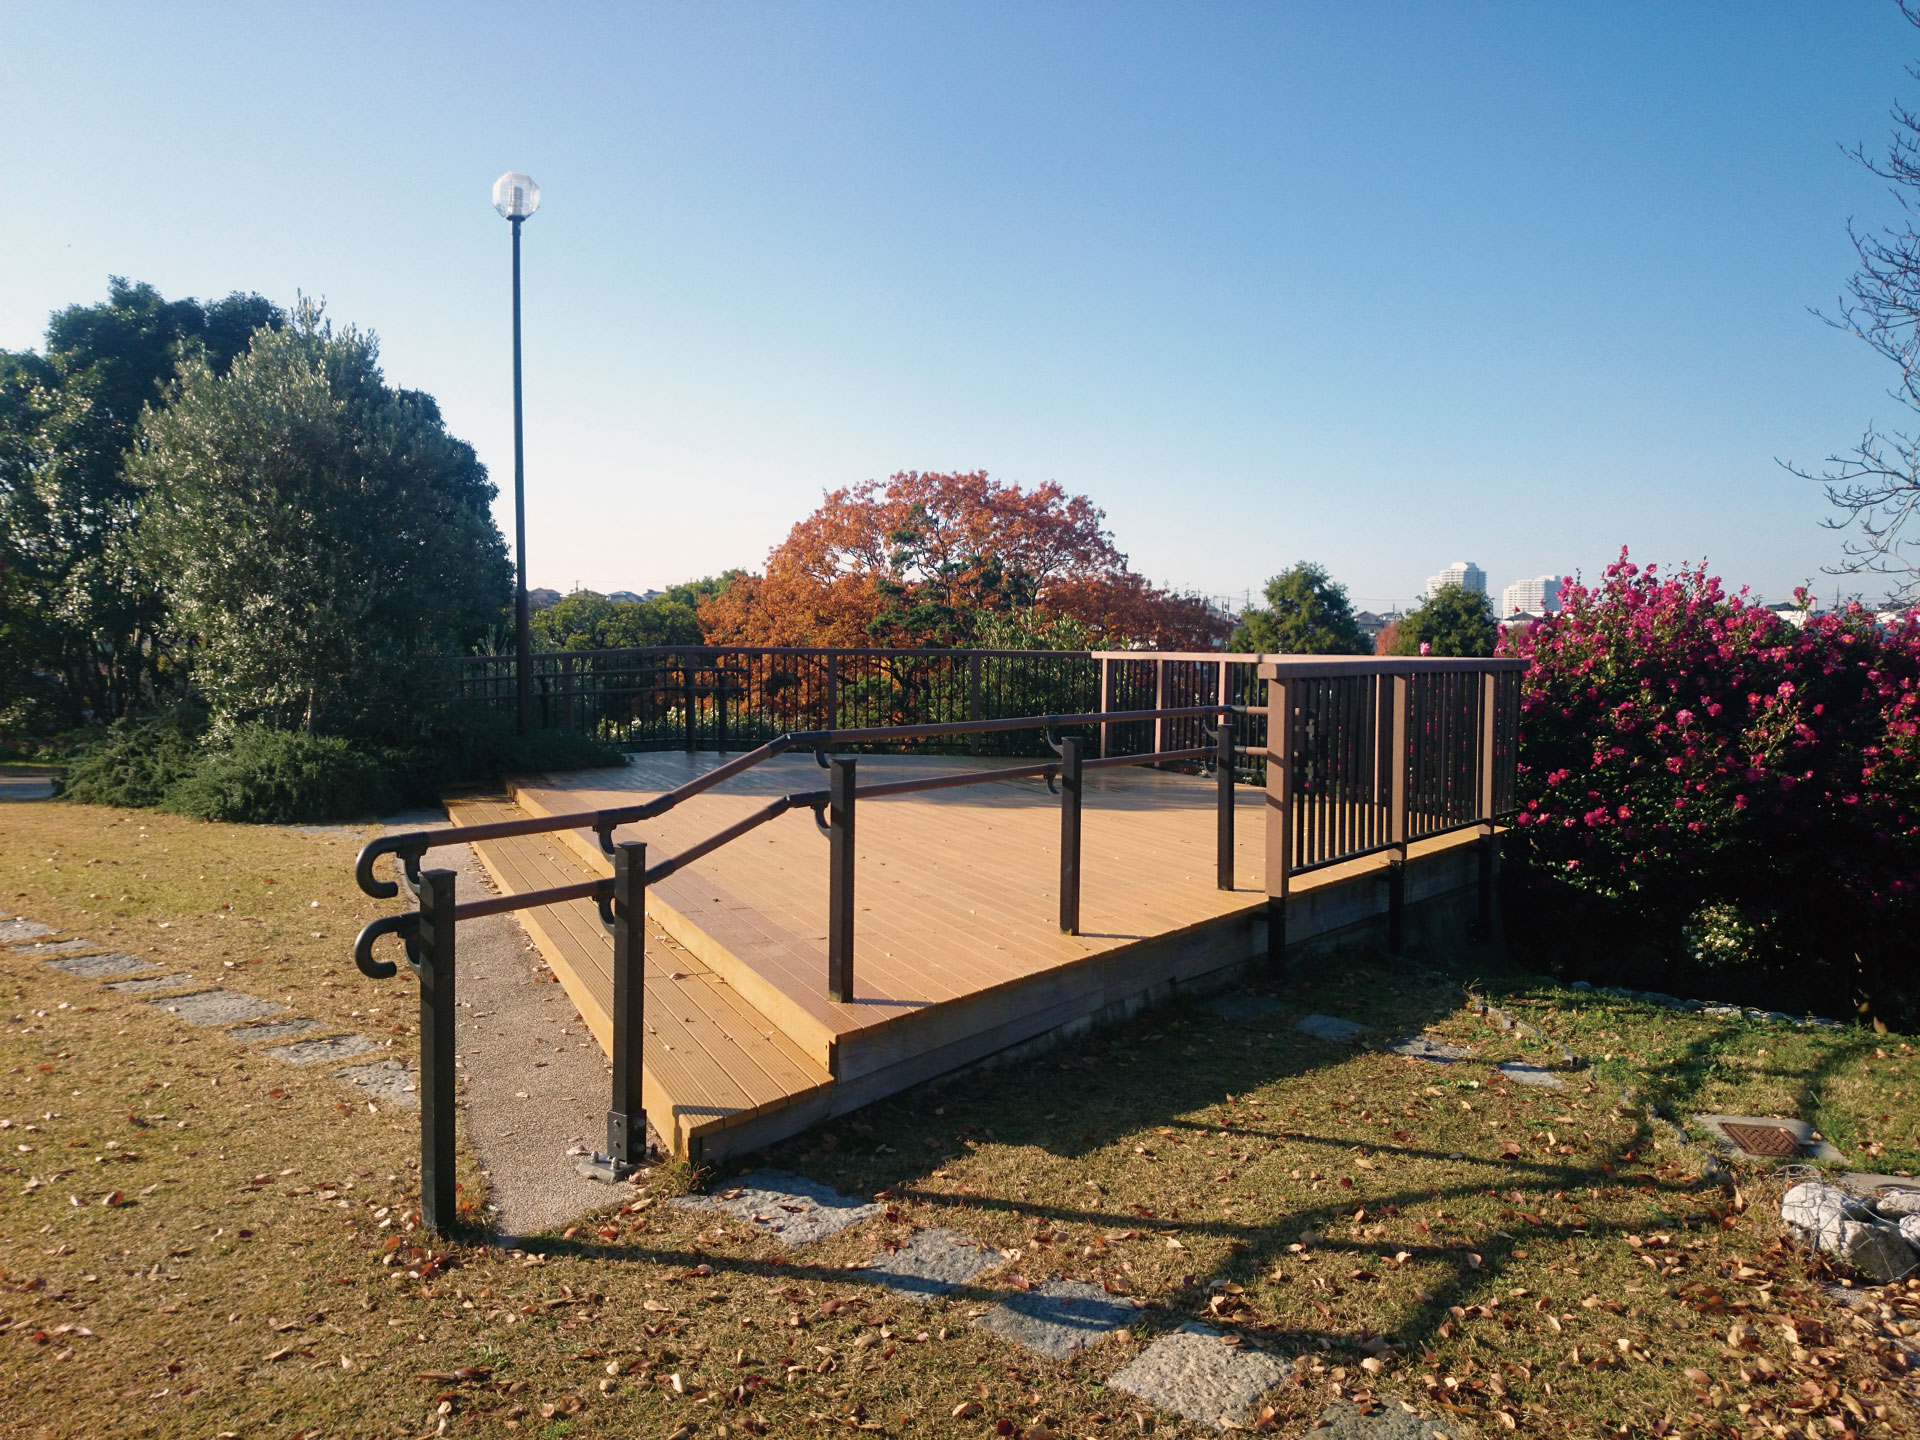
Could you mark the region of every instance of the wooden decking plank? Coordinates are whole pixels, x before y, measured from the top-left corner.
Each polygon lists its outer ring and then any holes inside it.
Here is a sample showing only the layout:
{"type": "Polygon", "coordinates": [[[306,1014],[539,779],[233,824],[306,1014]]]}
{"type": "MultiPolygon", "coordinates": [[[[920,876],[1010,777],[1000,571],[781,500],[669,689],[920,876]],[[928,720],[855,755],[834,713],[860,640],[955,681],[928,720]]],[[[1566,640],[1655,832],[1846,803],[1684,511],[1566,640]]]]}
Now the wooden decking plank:
{"type": "MultiPolygon", "coordinates": [[[[1189,923],[1199,914],[1227,914],[1265,902],[1261,891],[1219,893],[1212,885],[1212,808],[1157,777],[1163,792],[1144,805],[1127,803],[1128,788],[1103,779],[1089,797],[1088,866],[1082,904],[1088,935],[1062,938],[1050,923],[1057,908],[1057,811],[1041,785],[1029,780],[871,803],[863,808],[856,995],[871,997],[855,1007],[836,1006],[824,996],[824,856],[807,858],[814,874],[800,874],[788,860],[795,844],[760,843],[759,831],[656,888],[687,925],[778,994],[811,1025],[841,1036],[908,1019],[934,1005],[950,1002],[1189,923]],[[1184,810],[1197,835],[1170,843],[1156,822],[1184,810]],[[1176,852],[1179,877],[1168,892],[1166,854],[1176,852]]],[[[641,829],[652,853],[671,853],[797,783],[789,773],[733,794],[722,787],[641,829]]],[[[631,802],[634,790],[602,790],[576,781],[563,787],[523,787],[522,800],[549,813],[631,802]]],[[[1245,797],[1236,869],[1251,875],[1258,852],[1258,793],[1245,797]]],[[[643,760],[635,768],[670,773],[627,781],[645,792],[685,778],[686,761],[643,760]]],[[[783,819],[764,834],[777,841],[783,819]]]]}
{"type": "MultiPolygon", "coordinates": [[[[1133,976],[1136,960],[1224,923],[1245,941],[1248,917],[1264,910],[1265,796],[1249,788],[1236,795],[1235,891],[1215,886],[1215,792],[1211,783],[1163,771],[1105,771],[1089,777],[1083,814],[1082,935],[1058,933],[1059,811],[1042,782],[1024,778],[868,802],[860,808],[854,1003],[836,1004],[825,995],[826,851],[804,811],[777,819],[652,887],[648,901],[669,932],[816,1061],[838,1063],[842,1076],[872,1075],[921,1052],[970,1053],[974,1038],[1016,1033],[1037,996],[1103,995],[1101,975],[1133,976]]],[[[771,796],[820,788],[822,778],[805,757],[784,757],[747,773],[619,836],[644,840],[657,863],[756,810],[771,796]]],[[[530,813],[556,814],[630,804],[675,786],[719,762],[719,756],[641,755],[624,771],[590,772],[520,784],[516,797],[530,813]]],[[[863,757],[865,781],[981,768],[967,757],[863,757]]],[[[588,873],[609,872],[591,831],[552,836],[556,847],[588,873]]],[[[1298,895],[1369,873],[1386,862],[1375,856],[1295,880],[1298,895]]],[[[1414,855],[1469,840],[1455,835],[1415,844],[1414,855]]]]}
{"type": "MultiPolygon", "coordinates": [[[[828,1074],[718,978],[690,957],[659,954],[659,943],[650,935],[644,970],[649,1030],[643,1048],[643,1087],[654,1095],[648,1107],[667,1106],[659,1115],[672,1114],[678,1142],[807,1096],[831,1082],[828,1074]]],[[[609,1023],[611,942],[591,901],[574,901],[520,912],[557,974],[588,979],[584,998],[572,985],[569,990],[603,1047],[610,1049],[609,1023]]],[[[508,893],[577,881],[586,875],[542,835],[486,842],[476,846],[497,884],[508,893]]],[[[517,815],[517,810],[467,801],[454,807],[455,822],[473,824],[517,815]]]]}

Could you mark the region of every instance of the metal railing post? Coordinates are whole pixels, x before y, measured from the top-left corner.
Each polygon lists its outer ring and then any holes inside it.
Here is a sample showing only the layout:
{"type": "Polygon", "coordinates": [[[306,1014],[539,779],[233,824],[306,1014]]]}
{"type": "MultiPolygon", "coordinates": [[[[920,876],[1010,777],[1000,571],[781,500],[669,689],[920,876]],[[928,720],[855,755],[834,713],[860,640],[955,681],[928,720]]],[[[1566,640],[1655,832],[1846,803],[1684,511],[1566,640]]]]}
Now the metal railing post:
{"type": "Polygon", "coordinates": [[[1266,872],[1269,968],[1277,974],[1283,967],[1286,938],[1286,910],[1292,861],[1292,795],[1294,730],[1292,685],[1272,667],[1260,667],[1267,681],[1268,737],[1266,760],[1265,816],[1266,872]]]}
{"type": "Polygon", "coordinates": [[[683,653],[682,666],[684,725],[685,733],[684,746],[686,753],[692,753],[696,747],[695,692],[695,664],[683,653]]]}
{"type": "Polygon", "coordinates": [[[408,955],[418,979],[420,995],[421,1215],[426,1228],[443,1235],[450,1233],[455,1221],[455,1017],[457,1003],[455,969],[455,871],[441,869],[423,872],[420,883],[417,938],[408,955]]]}
{"type": "MultiPolygon", "coordinates": [[[[1098,707],[1101,714],[1114,711],[1114,687],[1115,663],[1111,658],[1103,657],[1099,661],[1099,692],[1098,707]]],[[[1107,758],[1111,753],[1111,726],[1105,722],[1098,726],[1098,753],[1100,758],[1107,758]]]]}
{"type": "MultiPolygon", "coordinates": [[[[1172,708],[1169,697],[1170,675],[1167,661],[1157,658],[1154,662],[1155,670],[1155,696],[1154,709],[1172,708]]],[[[1165,716],[1153,720],[1153,751],[1158,752],[1172,748],[1168,741],[1169,721],[1165,716]]]]}
{"type": "Polygon", "coordinates": [[[1481,822],[1477,847],[1477,903],[1473,939],[1482,944],[1492,939],[1494,927],[1494,861],[1498,842],[1493,821],[1495,811],[1494,782],[1498,676],[1489,670],[1480,676],[1480,728],[1478,750],[1477,817],[1481,822]]]}
{"type": "Polygon", "coordinates": [[[829,794],[830,876],[828,939],[828,994],[833,1001],[849,1004],[853,997],[854,908],[855,890],[855,809],[856,761],[853,757],[832,757],[830,764],[829,794]]]}
{"type": "Polygon", "coordinates": [[[1408,732],[1411,686],[1411,675],[1402,672],[1392,675],[1391,706],[1389,721],[1389,841],[1395,848],[1390,852],[1386,880],[1388,887],[1388,951],[1396,955],[1402,951],[1404,939],[1405,868],[1408,854],[1408,732]]]}
{"type": "Polygon", "coordinates": [[[1061,799],[1061,836],[1059,924],[1063,934],[1078,935],[1080,926],[1083,772],[1080,740],[1066,737],[1060,744],[1059,782],[1061,799]]]}
{"type": "Polygon", "coordinates": [[[610,1106],[607,1116],[607,1155],[616,1170],[644,1163],[647,1153],[647,1126],[642,1087],[645,1022],[644,964],[645,946],[646,844],[639,842],[619,842],[614,857],[613,917],[612,1072],[610,1106]]]}
{"type": "Polygon", "coordinates": [[[1217,888],[1226,892],[1234,890],[1235,832],[1235,716],[1229,711],[1216,717],[1217,733],[1216,772],[1217,844],[1217,888]]]}
{"type": "Polygon", "coordinates": [[[559,661],[560,716],[557,728],[563,732],[571,732],[574,727],[574,669],[572,656],[562,655],[559,661]]]}
{"type": "Polygon", "coordinates": [[[826,714],[821,728],[828,729],[839,729],[839,693],[840,687],[839,654],[836,650],[828,655],[827,662],[826,698],[826,714]]]}
{"type": "MultiPolygon", "coordinates": [[[[969,677],[968,717],[971,722],[984,719],[984,703],[982,683],[983,657],[976,653],[969,657],[969,677]]],[[[975,733],[968,737],[969,754],[979,755],[982,744],[982,735],[975,733]]]]}

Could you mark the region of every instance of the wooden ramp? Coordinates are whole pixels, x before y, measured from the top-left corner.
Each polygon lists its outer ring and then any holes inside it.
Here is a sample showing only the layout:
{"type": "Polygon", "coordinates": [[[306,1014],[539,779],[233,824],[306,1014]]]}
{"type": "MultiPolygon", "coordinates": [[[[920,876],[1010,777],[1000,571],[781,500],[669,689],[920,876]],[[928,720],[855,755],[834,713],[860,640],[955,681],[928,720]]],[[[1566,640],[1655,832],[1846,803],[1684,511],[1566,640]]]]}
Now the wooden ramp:
{"type": "MultiPolygon", "coordinates": [[[[782,1113],[792,1132],[820,1118],[831,1081],[828,1073],[693,954],[678,947],[654,927],[649,927],[645,968],[647,1034],[644,1043],[641,1094],[651,1123],[678,1154],[705,1149],[719,1133],[782,1113]]],[[[520,911],[518,915],[603,1049],[611,1053],[612,943],[593,902],[583,900],[520,911]]],[[[589,872],[550,834],[491,841],[474,847],[493,882],[504,893],[518,893],[590,879],[589,872]]],[[[454,800],[448,810],[456,827],[522,817],[518,807],[498,801],[454,800]]]]}
{"type": "MultiPolygon", "coordinates": [[[[651,1120],[679,1151],[709,1158],[750,1149],[913,1084],[1006,1051],[1125,1014],[1193,980],[1239,967],[1265,950],[1264,792],[1246,788],[1237,797],[1236,890],[1215,887],[1215,793],[1212,781],[1144,768],[1089,772],[1084,791],[1080,936],[1058,932],[1060,809],[1042,780],[1024,778],[859,802],[854,999],[835,1003],[826,990],[827,843],[807,810],[789,812],[649,888],[644,1098],[651,1120]]],[[[636,756],[623,768],[525,780],[512,787],[515,806],[473,800],[453,807],[456,825],[635,804],[706,772],[726,756],[666,752],[636,756]]],[[[826,777],[809,755],[770,761],[615,837],[646,842],[653,864],[680,853],[779,795],[822,789],[826,777]]],[[[590,901],[519,912],[602,1046],[610,1049],[611,943],[590,901]]],[[[589,830],[485,842],[475,846],[498,886],[516,893],[612,873],[589,830]]],[[[968,757],[861,756],[862,784],[979,769],[996,763],[968,757]]],[[[1336,888],[1385,864],[1379,856],[1296,880],[1294,894],[1336,888]]],[[[1472,840],[1465,834],[1415,847],[1415,856],[1472,840]]],[[[1344,888],[1370,906],[1379,885],[1344,888]]]]}

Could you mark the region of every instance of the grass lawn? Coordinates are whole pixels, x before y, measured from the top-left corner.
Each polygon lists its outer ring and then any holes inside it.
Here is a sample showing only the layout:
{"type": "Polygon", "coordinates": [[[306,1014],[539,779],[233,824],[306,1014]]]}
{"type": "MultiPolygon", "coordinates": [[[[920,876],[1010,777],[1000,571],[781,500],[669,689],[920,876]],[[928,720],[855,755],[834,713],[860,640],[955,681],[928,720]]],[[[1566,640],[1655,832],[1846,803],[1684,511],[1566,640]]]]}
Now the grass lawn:
{"type": "MultiPolygon", "coordinates": [[[[1869,1317],[1829,1300],[1823,1266],[1780,1234],[1777,1185],[1756,1169],[1726,1188],[1694,1184],[1701,1163],[1618,1103],[1623,1083],[1673,1116],[1708,1110],[1803,1115],[1866,1169],[1920,1170],[1911,1040],[1677,1015],[1521,977],[1480,981],[1480,993],[1596,1062],[1559,1092],[1508,1084],[1490,1068],[1504,1058],[1558,1064],[1554,1050],[1488,1026],[1451,985],[1381,960],[1321,965],[1272,991],[1284,1008],[1248,1022],[1174,1005],[1031,1061],[912,1091],[775,1148],[770,1162],[886,1203],[883,1217],[800,1251],[636,1187],[594,1219],[509,1254],[478,1230],[443,1248],[411,1228],[418,1123],[319,1072],[283,1066],[140,1001],[0,950],[6,1025],[0,1067],[0,1432],[29,1436],[521,1435],[703,1437],[840,1431],[969,1437],[1202,1433],[1104,1383],[1158,1334],[1197,1320],[1294,1364],[1260,1428],[1291,1436],[1340,1396],[1418,1405],[1453,1435],[1911,1435],[1920,1429],[1912,1382],[1896,1379],[1869,1317]],[[969,1324],[1001,1297],[1056,1276],[1094,1281],[1139,1303],[1130,1329],[1070,1361],[1041,1361],[969,1324]],[[1008,1251],[1006,1265],[932,1304],[878,1290],[845,1267],[926,1226],[949,1226],[1008,1251]],[[1420,1029],[1474,1047],[1473,1059],[1444,1067],[1296,1033],[1293,1018],[1314,1010],[1366,1020],[1373,1041],[1420,1029]]],[[[360,978],[347,953],[356,928],[383,908],[352,887],[353,840],[50,803],[0,809],[0,906],[353,1028],[412,1053],[412,989],[360,978]]],[[[1920,1317],[1919,1286],[1872,1294],[1904,1326],[1920,1317]]],[[[469,1168],[462,1203],[484,1198],[469,1168]]]]}

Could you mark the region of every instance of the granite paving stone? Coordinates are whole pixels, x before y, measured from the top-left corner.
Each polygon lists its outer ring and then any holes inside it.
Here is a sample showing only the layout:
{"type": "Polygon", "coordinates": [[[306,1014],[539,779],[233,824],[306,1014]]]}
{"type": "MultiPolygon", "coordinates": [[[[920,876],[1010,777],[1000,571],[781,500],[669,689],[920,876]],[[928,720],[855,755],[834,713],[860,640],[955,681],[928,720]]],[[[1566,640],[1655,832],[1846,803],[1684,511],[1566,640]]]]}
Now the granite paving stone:
{"type": "Polygon", "coordinates": [[[171,973],[163,975],[108,983],[105,988],[122,993],[141,994],[180,988],[195,983],[195,977],[187,973],[171,973]]]}
{"type": "Polygon", "coordinates": [[[1295,1025],[1296,1030],[1333,1042],[1347,1041],[1364,1032],[1368,1027],[1357,1022],[1323,1014],[1313,1013],[1301,1018],[1295,1025]]]}
{"type": "Polygon", "coordinates": [[[55,933],[55,927],[18,916],[0,921],[0,943],[11,943],[29,940],[55,933]]]}
{"type": "Polygon", "coordinates": [[[98,943],[86,938],[75,937],[59,941],[45,941],[16,946],[13,953],[33,956],[68,955],[98,949],[98,943]]]}
{"type": "Polygon", "coordinates": [[[230,1037],[247,1044],[265,1043],[310,1033],[322,1028],[322,1022],[307,1018],[295,1017],[282,1020],[268,1021],[237,1026],[228,1032],[230,1037]]]}
{"type": "Polygon", "coordinates": [[[153,962],[142,960],[124,952],[113,952],[104,954],[68,957],[47,962],[49,967],[79,978],[100,979],[110,976],[135,974],[159,968],[153,962]]]}
{"type": "Polygon", "coordinates": [[[301,1040],[261,1052],[272,1058],[296,1065],[307,1065],[348,1058],[377,1049],[377,1043],[361,1035],[344,1035],[324,1038],[301,1040]]]}
{"type": "Polygon", "coordinates": [[[283,1005],[221,988],[217,988],[148,1002],[194,1025],[217,1026],[258,1019],[284,1011],[283,1005]]]}
{"type": "Polygon", "coordinates": [[[1049,1359],[1063,1360],[1107,1337],[1133,1320],[1135,1313],[1132,1304],[1112,1296],[1096,1285],[1078,1281],[1053,1281],[1016,1296],[975,1319],[977,1327],[1049,1359]]]}
{"type": "Polygon", "coordinates": [[[1309,1433],[1316,1440],[1451,1440],[1462,1433],[1457,1424],[1425,1417],[1406,1409],[1398,1402],[1377,1403],[1365,1410],[1344,1401],[1326,1407],[1309,1433]]]}
{"type": "Polygon", "coordinates": [[[1553,1072],[1538,1066],[1517,1062],[1504,1062],[1494,1067],[1498,1073],[1517,1083],[1531,1086],[1554,1089],[1566,1089],[1564,1080],[1553,1072]]]}
{"type": "Polygon", "coordinates": [[[1250,1423],[1256,1404],[1290,1374],[1290,1368],[1282,1359],[1244,1345],[1228,1345],[1220,1332],[1190,1322],[1156,1340],[1108,1381],[1108,1387],[1130,1393],[1194,1422],[1225,1429],[1250,1423]]]}
{"type": "Polygon", "coordinates": [[[1412,1034],[1386,1047],[1391,1053],[1441,1063],[1450,1063],[1471,1057],[1473,1051],[1468,1047],[1437,1040],[1424,1034],[1412,1034]]]}
{"type": "Polygon", "coordinates": [[[908,1294],[929,1298],[943,1294],[1000,1262],[1003,1257],[996,1248],[945,1227],[918,1231],[901,1250],[879,1254],[867,1262],[860,1277],[908,1294]]]}
{"type": "Polygon", "coordinates": [[[748,1222],[779,1239],[787,1247],[796,1248],[827,1237],[878,1214],[881,1206],[843,1194],[803,1176],[764,1168],[741,1176],[712,1195],[679,1197],[674,1203],[686,1208],[718,1210],[748,1222]]]}
{"type": "Polygon", "coordinates": [[[1202,1010],[1229,1020],[1250,1021],[1264,1018],[1283,1008],[1283,1002],[1272,996],[1238,993],[1230,993],[1211,997],[1200,1004],[1202,1010]]]}
{"type": "Polygon", "coordinates": [[[389,1058],[371,1063],[348,1067],[335,1072],[335,1076],[356,1086],[373,1099],[398,1108],[418,1110],[419,1098],[413,1072],[398,1060],[389,1058]]]}

